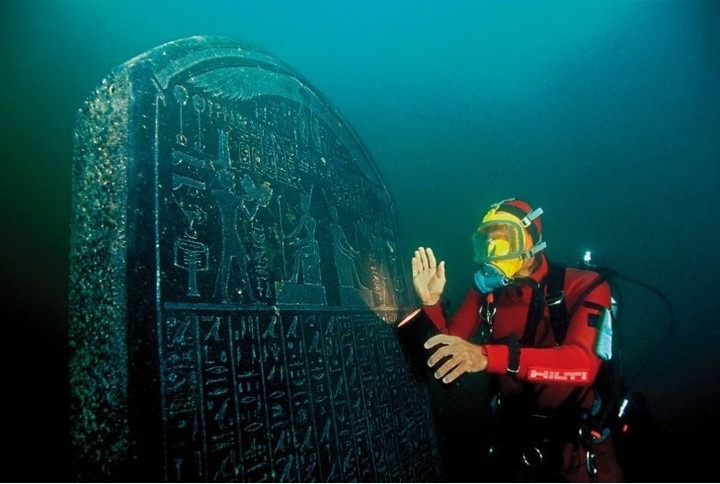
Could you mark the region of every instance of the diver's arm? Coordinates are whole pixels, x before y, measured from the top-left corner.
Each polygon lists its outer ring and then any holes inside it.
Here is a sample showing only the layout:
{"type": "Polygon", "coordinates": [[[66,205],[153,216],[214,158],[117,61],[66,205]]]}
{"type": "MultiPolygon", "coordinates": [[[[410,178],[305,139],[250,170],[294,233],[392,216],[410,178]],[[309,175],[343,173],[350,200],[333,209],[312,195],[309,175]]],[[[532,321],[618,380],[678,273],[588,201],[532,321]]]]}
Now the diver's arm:
{"type": "MultiPolygon", "coordinates": [[[[606,308],[610,306],[610,289],[606,282],[593,290],[584,300],[598,306],[591,307],[581,304],[572,316],[566,337],[561,345],[548,348],[522,348],[520,352],[519,368],[516,376],[521,379],[533,382],[547,384],[588,384],[593,381],[599,369],[601,361],[595,351],[598,330],[592,322],[598,318],[602,310],[595,308],[600,306],[606,308]]],[[[507,370],[510,353],[507,345],[486,345],[488,360],[487,371],[491,373],[504,374],[507,370]]],[[[583,280],[577,281],[576,287],[568,287],[566,292],[567,304],[572,305],[574,301],[573,296],[581,292],[580,287],[585,287],[589,277],[585,276],[583,280]]]]}
{"type": "Polygon", "coordinates": [[[484,296],[474,289],[470,289],[466,295],[460,308],[447,323],[441,304],[441,298],[446,283],[445,266],[444,261],[438,263],[432,249],[420,247],[416,251],[412,259],[413,283],[416,292],[422,304],[423,309],[438,330],[442,333],[456,335],[466,339],[470,337],[476,329],[478,320],[478,310],[483,301],[484,296]]]}
{"type": "Polygon", "coordinates": [[[461,305],[453,315],[448,322],[446,319],[441,304],[429,305],[423,306],[423,310],[431,320],[441,333],[454,335],[465,339],[469,339],[475,331],[478,325],[478,311],[484,299],[483,295],[473,288],[470,288],[466,294],[461,305]]]}
{"type": "MultiPolygon", "coordinates": [[[[610,291],[607,283],[603,283],[593,290],[585,299],[591,306],[581,304],[572,316],[566,337],[563,344],[547,348],[522,348],[519,353],[519,364],[516,372],[511,372],[519,379],[537,383],[552,385],[576,385],[590,384],[596,377],[601,361],[594,349],[598,331],[593,322],[603,310],[597,307],[607,308],[610,304],[610,291]]],[[[509,346],[504,344],[475,345],[460,337],[443,334],[432,337],[425,344],[426,349],[437,348],[428,360],[428,365],[433,366],[446,357],[451,357],[437,368],[434,375],[438,379],[442,378],[445,383],[450,383],[465,373],[483,371],[496,374],[505,374],[509,372],[511,356],[509,346]]],[[[575,281],[575,287],[567,287],[568,305],[572,305],[582,287],[587,287],[587,275],[581,281],[575,281]]],[[[451,329],[450,334],[460,334],[451,329]]],[[[466,300],[464,306],[471,306],[466,300]]],[[[431,314],[426,307],[426,313],[431,314]]]]}

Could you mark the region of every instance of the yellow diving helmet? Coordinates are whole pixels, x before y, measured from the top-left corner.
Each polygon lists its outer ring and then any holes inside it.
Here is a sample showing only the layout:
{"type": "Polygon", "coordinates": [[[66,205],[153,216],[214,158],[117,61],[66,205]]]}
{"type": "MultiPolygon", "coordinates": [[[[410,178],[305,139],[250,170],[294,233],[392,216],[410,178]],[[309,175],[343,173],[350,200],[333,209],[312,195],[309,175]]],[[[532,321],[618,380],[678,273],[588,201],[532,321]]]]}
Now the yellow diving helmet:
{"type": "Polygon", "coordinates": [[[525,260],[546,248],[546,244],[542,239],[542,225],[539,217],[544,211],[540,208],[534,209],[526,202],[514,199],[508,199],[492,205],[489,211],[484,215],[481,224],[473,235],[474,261],[479,264],[487,264],[499,269],[506,278],[512,278],[521,268],[525,260]]]}

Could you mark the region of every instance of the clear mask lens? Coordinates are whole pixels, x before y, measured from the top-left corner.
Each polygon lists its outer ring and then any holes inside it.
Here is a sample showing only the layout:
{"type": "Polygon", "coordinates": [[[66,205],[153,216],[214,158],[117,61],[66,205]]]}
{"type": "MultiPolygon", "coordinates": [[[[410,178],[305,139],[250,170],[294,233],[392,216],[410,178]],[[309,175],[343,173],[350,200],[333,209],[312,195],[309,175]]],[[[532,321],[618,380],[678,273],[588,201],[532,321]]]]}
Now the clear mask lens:
{"type": "Polygon", "coordinates": [[[521,258],[524,251],[524,244],[525,244],[523,228],[515,222],[509,221],[494,221],[482,224],[473,236],[474,256],[474,261],[479,264],[487,262],[494,262],[507,259],[521,258]]]}

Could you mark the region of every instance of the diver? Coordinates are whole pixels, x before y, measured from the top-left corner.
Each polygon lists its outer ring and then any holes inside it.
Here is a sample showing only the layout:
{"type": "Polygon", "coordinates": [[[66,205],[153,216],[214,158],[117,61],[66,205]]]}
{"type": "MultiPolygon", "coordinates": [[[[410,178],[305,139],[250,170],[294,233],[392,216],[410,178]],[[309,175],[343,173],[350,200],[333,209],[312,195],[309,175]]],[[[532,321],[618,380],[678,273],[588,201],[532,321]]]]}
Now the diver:
{"type": "Polygon", "coordinates": [[[414,288],[422,304],[422,312],[440,332],[425,341],[424,347],[430,351],[427,362],[435,378],[449,385],[466,373],[486,371],[490,377],[491,401],[496,427],[486,453],[487,464],[482,471],[484,480],[535,482],[621,482],[625,478],[616,456],[612,433],[589,432],[588,417],[597,413],[601,399],[594,384],[604,358],[598,350],[602,324],[611,314],[611,293],[609,284],[594,271],[563,267],[557,293],[548,291],[551,264],[543,251],[546,247],[542,235],[541,208],[534,209],[525,201],[509,199],[492,205],[473,236],[474,258],[479,268],[458,310],[447,321],[441,299],[446,282],[445,262],[438,262],[432,249],[419,247],[412,259],[412,272],[414,288]],[[553,307],[573,307],[566,315],[567,324],[560,329],[552,317],[553,307]]]}

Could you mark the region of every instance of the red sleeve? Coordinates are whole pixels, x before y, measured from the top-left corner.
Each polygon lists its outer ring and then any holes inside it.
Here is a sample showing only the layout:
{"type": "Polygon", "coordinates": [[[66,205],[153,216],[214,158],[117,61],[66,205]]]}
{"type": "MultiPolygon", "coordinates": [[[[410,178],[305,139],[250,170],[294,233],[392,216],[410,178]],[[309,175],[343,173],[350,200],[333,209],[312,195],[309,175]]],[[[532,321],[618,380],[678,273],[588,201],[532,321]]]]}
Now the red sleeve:
{"type": "MultiPolygon", "coordinates": [[[[521,349],[519,373],[516,375],[521,379],[535,383],[552,384],[590,384],[595,378],[601,362],[594,349],[597,337],[597,329],[589,324],[591,315],[599,315],[601,310],[580,304],[570,320],[566,337],[562,345],[546,348],[532,348],[526,347],[521,349]]],[[[574,304],[580,294],[597,275],[591,272],[577,273],[566,282],[566,304],[568,308],[574,304]]],[[[489,362],[487,372],[505,374],[509,352],[506,345],[485,345],[489,362]]],[[[606,308],[610,308],[610,290],[608,284],[604,281],[586,297],[585,301],[598,304],[606,308]]]]}
{"type": "Polygon", "coordinates": [[[428,316],[440,332],[460,337],[467,340],[474,332],[478,325],[478,312],[481,305],[484,300],[484,296],[472,287],[467,293],[461,305],[452,317],[448,323],[443,313],[441,305],[437,304],[429,306],[423,306],[423,310],[428,316]]]}

